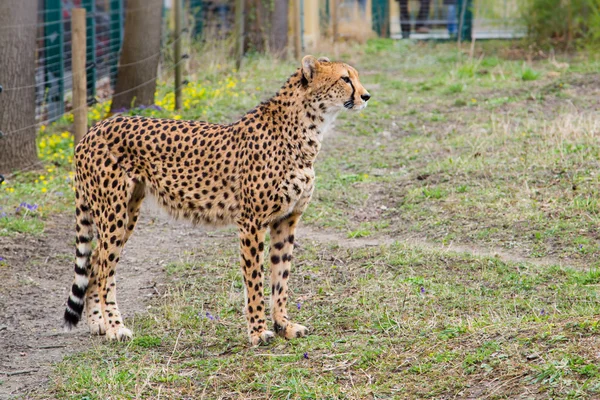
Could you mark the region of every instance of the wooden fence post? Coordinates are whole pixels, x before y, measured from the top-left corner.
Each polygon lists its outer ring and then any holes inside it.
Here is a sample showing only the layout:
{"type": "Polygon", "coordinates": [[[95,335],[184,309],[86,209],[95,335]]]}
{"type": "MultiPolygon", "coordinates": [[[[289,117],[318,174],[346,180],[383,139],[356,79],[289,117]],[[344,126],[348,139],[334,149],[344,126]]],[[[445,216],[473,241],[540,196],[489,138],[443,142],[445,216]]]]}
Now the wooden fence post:
{"type": "Polygon", "coordinates": [[[181,0],[174,0],[175,35],[174,52],[175,72],[175,109],[180,110],[182,106],[182,39],[182,9],[181,0]]]}
{"type": "Polygon", "coordinates": [[[245,0],[235,0],[235,23],[236,47],[235,52],[236,64],[236,68],[239,70],[241,66],[244,53],[244,8],[245,0]]]}
{"type": "Polygon", "coordinates": [[[334,42],[336,42],[338,38],[338,1],[336,0],[330,0],[332,28],[333,43],[334,42]]]}
{"type": "Polygon", "coordinates": [[[71,24],[72,28],[72,72],[74,131],[74,142],[76,146],[87,132],[87,104],[86,100],[87,96],[86,57],[86,10],[83,8],[73,8],[71,24]]]}
{"type": "Polygon", "coordinates": [[[45,55],[46,61],[44,61],[45,77],[45,88],[48,92],[49,97],[48,102],[48,117],[50,121],[54,121],[64,114],[64,92],[65,94],[64,81],[64,25],[62,21],[63,4],[61,0],[46,0],[44,3],[44,17],[45,55]]]}
{"type": "Polygon", "coordinates": [[[294,55],[297,61],[302,58],[302,49],[301,26],[301,0],[293,0],[293,23],[294,45],[294,55]]]}
{"type": "Polygon", "coordinates": [[[96,95],[97,72],[96,59],[96,19],[95,15],[96,11],[96,0],[81,0],[81,7],[85,8],[86,12],[86,41],[87,45],[86,54],[86,63],[90,63],[86,67],[87,81],[86,79],[87,91],[87,104],[94,104],[96,95]]]}

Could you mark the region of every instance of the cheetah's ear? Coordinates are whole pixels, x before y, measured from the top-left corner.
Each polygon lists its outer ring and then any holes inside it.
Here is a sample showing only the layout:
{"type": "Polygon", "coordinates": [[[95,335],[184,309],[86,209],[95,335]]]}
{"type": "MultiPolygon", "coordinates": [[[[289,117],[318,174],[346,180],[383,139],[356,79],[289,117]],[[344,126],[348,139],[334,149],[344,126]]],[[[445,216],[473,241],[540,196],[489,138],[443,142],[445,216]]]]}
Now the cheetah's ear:
{"type": "Polygon", "coordinates": [[[314,56],[310,55],[306,55],[302,60],[302,71],[305,78],[310,82],[313,78],[317,71],[319,67],[319,62],[314,56]]]}
{"type": "Polygon", "coordinates": [[[322,56],[324,57],[319,57],[318,60],[320,62],[330,62],[330,59],[327,57],[326,57],[322,56]]]}

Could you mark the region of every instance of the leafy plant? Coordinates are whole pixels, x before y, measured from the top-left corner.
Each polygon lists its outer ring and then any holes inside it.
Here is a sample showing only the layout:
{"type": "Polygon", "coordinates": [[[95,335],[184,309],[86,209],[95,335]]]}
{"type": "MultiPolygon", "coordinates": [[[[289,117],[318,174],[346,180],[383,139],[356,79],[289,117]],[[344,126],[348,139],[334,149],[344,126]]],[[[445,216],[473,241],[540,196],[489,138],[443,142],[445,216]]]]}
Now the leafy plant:
{"type": "Polygon", "coordinates": [[[522,14],[527,28],[529,41],[538,46],[544,48],[557,47],[563,49],[568,49],[577,46],[597,46],[600,38],[600,0],[572,0],[568,1],[558,0],[523,0],[522,5],[522,14]]]}
{"type": "Polygon", "coordinates": [[[537,79],[540,75],[539,73],[528,67],[523,69],[521,75],[521,79],[524,81],[532,81],[537,79]]]}

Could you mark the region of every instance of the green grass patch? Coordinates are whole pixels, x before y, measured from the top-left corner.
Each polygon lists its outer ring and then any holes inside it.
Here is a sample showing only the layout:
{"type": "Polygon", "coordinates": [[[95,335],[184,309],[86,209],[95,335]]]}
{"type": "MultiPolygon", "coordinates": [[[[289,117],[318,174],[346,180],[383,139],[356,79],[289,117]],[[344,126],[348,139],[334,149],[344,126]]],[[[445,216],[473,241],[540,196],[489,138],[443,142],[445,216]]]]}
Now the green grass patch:
{"type": "Polygon", "coordinates": [[[524,68],[521,74],[521,79],[524,81],[531,81],[536,80],[539,78],[540,74],[532,69],[530,68],[524,68]]]}
{"type": "MultiPolygon", "coordinates": [[[[373,96],[364,112],[342,114],[336,123],[336,134],[326,137],[316,167],[316,191],[302,221],[316,228],[336,230],[356,247],[362,238],[418,236],[440,243],[504,249],[533,259],[550,256],[565,265],[541,266],[398,245],[351,248],[304,242],[296,254],[289,298],[292,319],[308,324],[314,333],[305,340],[277,341],[269,347],[251,348],[246,344],[245,319],[241,312],[243,285],[238,266],[237,243],[206,244],[165,267],[170,284],[147,314],[126,321],[137,335],[130,344],[100,344],[57,365],[50,393],[53,398],[108,398],[117,393],[124,398],[240,398],[515,398],[533,394],[541,398],[592,398],[600,396],[597,356],[599,263],[598,215],[598,119],[590,105],[597,103],[598,62],[593,57],[569,56],[569,68],[558,72],[546,59],[525,64],[505,41],[477,43],[472,58],[457,50],[456,44],[426,44],[378,39],[348,50],[347,61],[357,68],[373,96]]],[[[184,108],[174,111],[171,83],[159,83],[156,108],[129,110],[127,114],[230,122],[275,92],[298,64],[251,56],[243,71],[233,71],[232,61],[195,70],[184,90],[184,108]]],[[[45,164],[38,170],[13,176],[0,189],[0,235],[41,234],[49,214],[73,209],[70,116],[40,131],[38,145],[45,164]]],[[[107,103],[90,109],[91,122],[105,117],[107,103]]]]}
{"type": "Polygon", "coordinates": [[[293,320],[308,322],[312,333],[307,339],[279,340],[268,346],[252,348],[246,344],[245,319],[241,313],[243,291],[237,271],[237,244],[235,238],[226,243],[203,246],[176,269],[167,293],[153,305],[148,315],[126,321],[136,334],[131,344],[104,344],[62,362],[56,367],[51,394],[58,398],[105,398],[117,388],[123,398],[166,396],[175,397],[222,397],[231,392],[247,397],[339,398],[394,397],[419,398],[465,396],[474,393],[512,399],[524,390],[552,397],[567,397],[574,393],[594,397],[600,387],[600,376],[595,360],[597,322],[595,317],[600,311],[598,292],[582,271],[556,266],[550,268],[520,263],[506,263],[497,259],[426,250],[400,245],[350,249],[305,241],[295,255],[296,265],[291,276],[290,310],[293,320]]]}

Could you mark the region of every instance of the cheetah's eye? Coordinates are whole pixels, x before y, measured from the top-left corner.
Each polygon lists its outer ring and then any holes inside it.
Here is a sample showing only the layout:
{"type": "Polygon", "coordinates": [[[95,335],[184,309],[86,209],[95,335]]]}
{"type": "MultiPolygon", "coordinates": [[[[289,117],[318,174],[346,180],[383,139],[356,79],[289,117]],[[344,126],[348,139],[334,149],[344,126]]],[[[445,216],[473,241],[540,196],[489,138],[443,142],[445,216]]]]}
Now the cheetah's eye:
{"type": "Polygon", "coordinates": [[[341,78],[344,82],[349,83],[350,83],[350,79],[349,76],[345,76],[341,78]]]}

